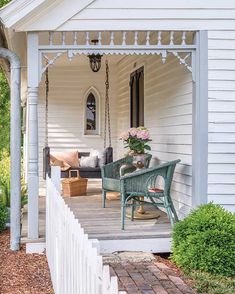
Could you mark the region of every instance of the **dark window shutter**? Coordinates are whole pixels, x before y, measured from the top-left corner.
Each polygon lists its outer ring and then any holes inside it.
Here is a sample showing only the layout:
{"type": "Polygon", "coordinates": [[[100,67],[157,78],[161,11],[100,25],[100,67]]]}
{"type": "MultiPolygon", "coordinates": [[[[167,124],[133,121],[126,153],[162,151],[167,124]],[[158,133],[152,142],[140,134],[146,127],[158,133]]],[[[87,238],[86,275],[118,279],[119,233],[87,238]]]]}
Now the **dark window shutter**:
{"type": "Polygon", "coordinates": [[[144,67],[142,67],[130,74],[130,125],[131,127],[135,127],[144,126],[144,67]]]}

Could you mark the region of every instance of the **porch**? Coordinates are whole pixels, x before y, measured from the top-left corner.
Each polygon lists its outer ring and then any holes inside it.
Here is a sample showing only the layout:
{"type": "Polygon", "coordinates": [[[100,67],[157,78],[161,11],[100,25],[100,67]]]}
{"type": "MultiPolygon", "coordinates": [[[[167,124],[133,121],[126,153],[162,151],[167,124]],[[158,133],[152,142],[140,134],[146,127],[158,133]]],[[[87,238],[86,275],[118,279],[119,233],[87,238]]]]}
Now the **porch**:
{"type": "MultiPolygon", "coordinates": [[[[42,190],[45,186],[42,176],[43,164],[43,147],[48,144],[52,152],[64,152],[76,149],[79,152],[90,152],[93,148],[102,150],[105,136],[104,118],[106,113],[105,102],[105,64],[108,60],[110,72],[110,94],[111,137],[114,150],[114,160],[122,157],[125,152],[118,136],[130,127],[130,120],[142,111],[142,119],[138,121],[150,130],[153,159],[151,165],[181,158],[181,163],[177,166],[172,185],[172,196],[179,218],[185,217],[192,207],[205,201],[204,197],[207,177],[200,174],[207,171],[201,168],[205,162],[202,156],[207,145],[207,136],[204,132],[207,114],[202,95],[203,76],[199,74],[203,61],[199,51],[200,39],[206,36],[200,32],[181,32],[167,31],[143,32],[132,31],[128,32],[58,32],[30,33],[28,37],[29,54],[28,59],[29,82],[25,142],[25,168],[29,194],[28,239],[38,239],[38,182],[42,190]],[[143,94],[142,106],[135,113],[132,108],[130,82],[133,72],[139,73],[139,68],[143,68],[144,79],[139,86],[143,94]],[[91,93],[95,101],[96,118],[93,122],[96,132],[87,132],[88,119],[87,104],[91,93]],[[102,55],[102,62],[100,72],[93,72],[89,66],[88,54],[102,55]],[[45,97],[45,73],[48,68],[50,80],[48,106],[45,97]],[[39,56],[39,64],[35,66],[34,57],[39,56]],[[93,44],[94,39],[98,40],[98,44],[93,44]],[[39,72],[39,76],[34,74],[39,72]]],[[[123,232],[119,231],[120,209],[118,203],[104,211],[99,204],[100,196],[88,203],[89,197],[80,197],[68,203],[77,217],[84,222],[83,226],[90,234],[92,238],[102,238],[115,244],[116,235],[120,239],[126,240],[125,234],[130,234],[129,238],[137,250],[138,242],[132,241],[141,236],[143,240],[159,237],[155,226],[159,224],[150,221],[127,223],[127,230],[123,232]],[[95,217],[89,219],[89,204],[95,217]],[[105,216],[103,228],[108,231],[100,232],[101,224],[105,216]],[[85,206],[84,210],[76,209],[85,206]],[[114,225],[112,229],[107,227],[114,225]]],[[[169,226],[163,222],[161,232],[169,238],[169,226]]],[[[168,246],[163,246],[165,251],[169,250],[169,239],[168,246]]],[[[100,193],[98,189],[91,198],[100,193]]]]}
{"type": "MultiPolygon", "coordinates": [[[[121,219],[120,200],[114,195],[108,196],[106,208],[102,208],[101,199],[101,180],[88,180],[88,191],[86,196],[70,197],[65,197],[64,200],[79,221],[84,231],[89,237],[89,239],[96,239],[99,241],[101,253],[111,253],[117,251],[127,251],[162,252],[170,252],[170,247],[171,233],[172,229],[168,219],[165,213],[159,210],[160,217],[156,219],[146,220],[134,220],[133,222],[127,217],[125,231],[121,230],[121,219]]],[[[39,240],[43,242],[45,239],[45,233],[46,199],[43,195],[39,200],[39,240]]],[[[27,235],[27,213],[23,214],[22,227],[22,242],[28,242],[27,235]]],[[[147,207],[148,211],[153,209],[156,210],[155,208],[147,207]]]]}

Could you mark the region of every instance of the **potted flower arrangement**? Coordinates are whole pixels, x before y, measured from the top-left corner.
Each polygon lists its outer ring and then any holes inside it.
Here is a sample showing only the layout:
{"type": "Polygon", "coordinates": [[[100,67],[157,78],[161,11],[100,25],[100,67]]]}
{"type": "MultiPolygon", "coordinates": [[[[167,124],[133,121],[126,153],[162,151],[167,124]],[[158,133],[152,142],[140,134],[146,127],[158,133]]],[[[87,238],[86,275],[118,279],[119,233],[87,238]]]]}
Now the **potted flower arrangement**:
{"type": "Polygon", "coordinates": [[[120,139],[123,140],[124,144],[124,148],[129,148],[129,150],[128,154],[134,157],[134,161],[139,162],[143,162],[141,163],[145,164],[145,150],[150,151],[151,147],[149,146],[148,142],[152,141],[150,138],[150,134],[148,129],[144,127],[140,127],[136,128],[131,128],[125,132],[121,134],[121,135],[120,139]]]}

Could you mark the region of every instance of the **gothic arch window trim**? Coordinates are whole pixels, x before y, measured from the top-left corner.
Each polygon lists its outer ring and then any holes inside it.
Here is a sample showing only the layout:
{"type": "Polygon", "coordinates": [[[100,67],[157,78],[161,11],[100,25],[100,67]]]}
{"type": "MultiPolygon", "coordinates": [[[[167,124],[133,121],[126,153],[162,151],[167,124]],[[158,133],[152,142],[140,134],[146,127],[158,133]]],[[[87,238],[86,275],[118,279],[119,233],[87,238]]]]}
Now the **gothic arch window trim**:
{"type": "Polygon", "coordinates": [[[95,87],[91,86],[85,93],[84,98],[84,105],[83,109],[84,113],[84,135],[87,136],[96,136],[100,135],[100,103],[100,95],[98,91],[95,87]]]}

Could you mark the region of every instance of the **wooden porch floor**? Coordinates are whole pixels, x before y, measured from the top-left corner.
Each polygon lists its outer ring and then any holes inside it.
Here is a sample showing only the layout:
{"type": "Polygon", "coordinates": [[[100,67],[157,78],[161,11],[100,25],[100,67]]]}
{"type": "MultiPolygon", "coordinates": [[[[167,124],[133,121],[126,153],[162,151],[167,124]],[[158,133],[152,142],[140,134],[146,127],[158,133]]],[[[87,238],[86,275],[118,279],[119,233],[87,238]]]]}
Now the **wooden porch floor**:
{"type": "MultiPolygon", "coordinates": [[[[131,249],[138,239],[144,242],[148,242],[148,246],[150,249],[145,251],[154,251],[151,248],[150,239],[159,243],[161,248],[159,252],[164,252],[164,244],[167,242],[169,248],[171,236],[171,227],[167,217],[164,212],[159,211],[161,216],[157,219],[147,220],[134,220],[133,222],[128,218],[126,218],[125,225],[125,231],[121,230],[120,200],[107,200],[106,204],[106,208],[102,208],[101,203],[101,181],[93,180],[88,181],[88,191],[87,196],[69,197],[63,198],[78,219],[84,229],[85,233],[88,233],[90,239],[97,239],[103,242],[101,246],[108,247],[111,245],[106,242],[112,242],[112,248],[117,240],[122,240],[125,242],[125,246],[118,242],[120,246],[116,249],[118,251],[131,249]]],[[[40,237],[45,239],[45,197],[40,197],[39,204],[40,208],[39,229],[40,237]]],[[[24,214],[22,225],[22,237],[27,237],[27,214],[24,214]]],[[[137,246],[140,251],[142,246],[137,246]]],[[[149,209],[156,209],[154,208],[146,207],[149,209]]]]}

